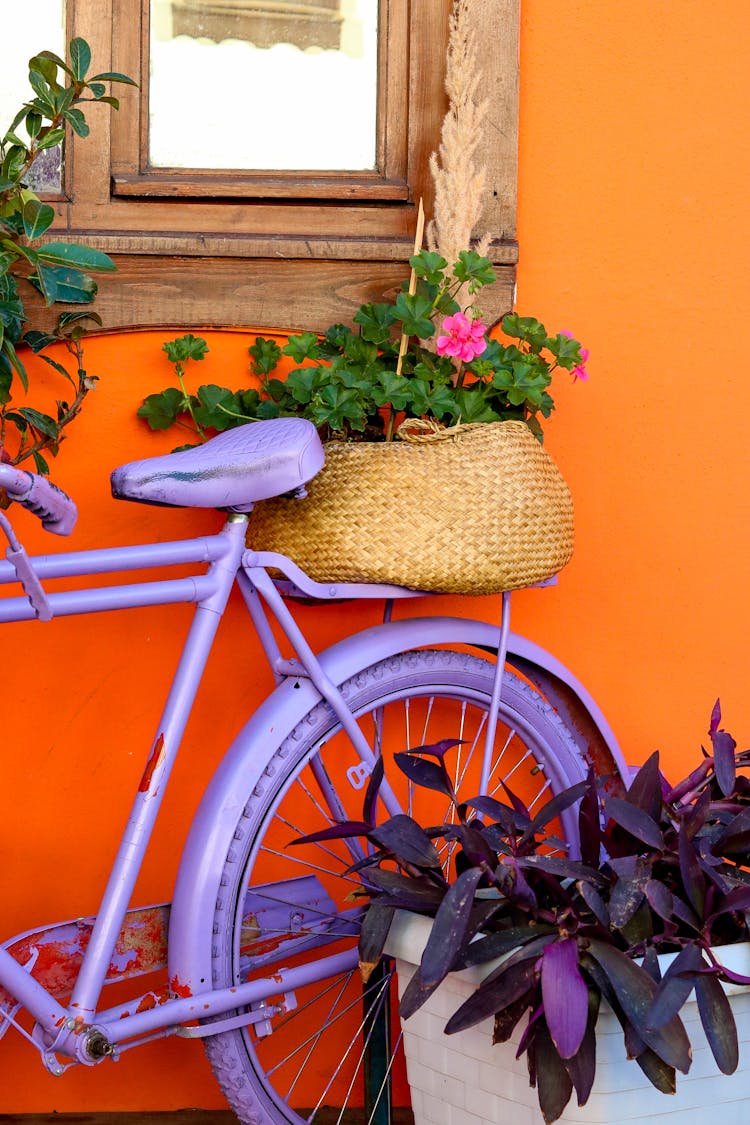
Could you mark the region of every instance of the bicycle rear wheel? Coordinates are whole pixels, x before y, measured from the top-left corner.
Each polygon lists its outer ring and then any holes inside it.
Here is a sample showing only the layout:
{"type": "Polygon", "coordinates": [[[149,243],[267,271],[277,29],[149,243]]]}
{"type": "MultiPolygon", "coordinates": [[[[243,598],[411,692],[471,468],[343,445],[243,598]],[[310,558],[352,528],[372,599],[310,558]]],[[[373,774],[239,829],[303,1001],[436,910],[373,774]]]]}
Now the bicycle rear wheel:
{"type": "MultiPolygon", "coordinates": [[[[391,1120],[388,1105],[408,1106],[408,1089],[400,1044],[394,974],[388,965],[363,988],[356,965],[333,975],[324,960],[340,950],[357,950],[357,911],[347,897],[358,883],[346,870],[354,857],[343,840],[288,847],[290,841],[343,817],[360,819],[365,781],[356,756],[329,707],[323,701],[313,708],[269,758],[267,769],[238,818],[232,845],[226,858],[214,921],[213,986],[229,987],[300,965],[320,962],[320,978],[288,997],[269,997],[262,1020],[206,1038],[207,1052],[216,1076],[233,1110],[245,1125],[356,1122],[384,1125],[391,1120]],[[389,1015],[391,983],[395,1000],[389,1015]]],[[[450,761],[455,787],[465,798],[476,795],[495,666],[490,661],[460,652],[418,650],[380,661],[342,685],[343,695],[386,764],[386,775],[404,808],[422,823],[439,823],[448,811],[439,794],[412,791],[392,761],[392,753],[447,738],[462,739],[450,761]]],[[[505,781],[532,807],[585,776],[588,766],[555,710],[528,684],[506,670],[489,791],[505,781]]],[[[561,831],[572,839],[576,820],[571,811],[562,818],[561,831]]]]}

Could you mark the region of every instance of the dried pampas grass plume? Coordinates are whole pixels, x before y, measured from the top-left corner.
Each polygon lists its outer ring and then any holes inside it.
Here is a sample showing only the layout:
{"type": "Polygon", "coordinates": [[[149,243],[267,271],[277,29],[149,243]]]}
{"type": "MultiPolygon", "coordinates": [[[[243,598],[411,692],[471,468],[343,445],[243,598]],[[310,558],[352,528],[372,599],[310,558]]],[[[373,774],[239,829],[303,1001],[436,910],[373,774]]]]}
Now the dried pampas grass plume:
{"type": "MultiPolygon", "coordinates": [[[[478,156],[486,140],[484,129],[489,101],[480,97],[481,72],[478,64],[476,38],[469,12],[471,3],[476,4],[478,0],[455,0],[450,18],[445,87],[449,100],[449,107],[443,122],[439,150],[430,157],[430,167],[435,189],[434,216],[427,228],[427,248],[440,253],[450,264],[457,260],[459,252],[470,247],[473,233],[481,218],[486,177],[486,167],[478,156]]],[[[485,254],[491,238],[487,234],[476,248],[480,254],[485,254]]]]}

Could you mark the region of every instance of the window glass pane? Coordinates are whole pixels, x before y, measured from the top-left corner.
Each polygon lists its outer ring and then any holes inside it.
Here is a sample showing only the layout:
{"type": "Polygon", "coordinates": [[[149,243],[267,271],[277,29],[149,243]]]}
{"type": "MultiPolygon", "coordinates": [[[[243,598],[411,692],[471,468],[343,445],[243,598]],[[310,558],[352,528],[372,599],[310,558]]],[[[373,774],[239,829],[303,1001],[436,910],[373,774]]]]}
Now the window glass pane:
{"type": "Polygon", "coordinates": [[[377,0],[151,0],[151,25],[149,162],[152,167],[260,170],[373,170],[376,160],[377,46],[377,0]]]}
{"type": "MultiPolygon", "coordinates": [[[[64,0],[27,0],[19,6],[7,0],[2,6],[2,19],[3,33],[0,39],[0,135],[4,135],[17,111],[34,96],[28,81],[28,59],[43,50],[50,50],[63,56],[65,52],[64,0]]],[[[43,152],[36,162],[29,178],[30,187],[39,192],[56,193],[61,192],[61,149],[55,148],[43,152]]],[[[21,129],[21,140],[26,140],[26,133],[21,129]]]]}

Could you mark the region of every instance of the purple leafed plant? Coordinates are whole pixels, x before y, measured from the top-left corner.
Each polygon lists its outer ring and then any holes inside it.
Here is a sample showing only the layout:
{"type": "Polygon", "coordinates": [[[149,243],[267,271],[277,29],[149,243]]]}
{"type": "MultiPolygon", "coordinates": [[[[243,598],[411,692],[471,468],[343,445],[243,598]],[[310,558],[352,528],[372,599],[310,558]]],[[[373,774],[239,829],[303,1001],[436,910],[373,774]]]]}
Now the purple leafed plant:
{"type": "Polygon", "coordinates": [[[401,1016],[408,1019],[452,971],[503,959],[449,1019],[444,1031],[452,1034],[494,1016],[494,1042],[504,1042],[522,1024],[519,1054],[524,1053],[546,1123],[558,1119],[574,1091],[580,1106],[587,1101],[594,1081],[596,1025],[602,999],[609,1004],[623,1028],[625,1047],[657,1089],[669,1094],[676,1089],[676,1071],[687,1072],[691,1062],[690,1042],[678,1012],[694,989],[705,1033],[720,1071],[731,1074],[738,1062],[737,1031],[722,981],[750,984],[721,964],[715,947],[747,940],[750,899],[750,779],[742,772],[750,763],[750,750],[737,754],[734,739],[721,728],[718,700],[709,727],[710,751],[686,779],[672,788],[661,776],[657,752],[637,771],[627,791],[601,801],[594,776],[554,796],[534,814],[506,787],[506,803],[485,795],[459,804],[443,759],[451,741],[396,755],[397,764],[413,784],[448,795],[453,809],[448,823],[422,827],[406,814],[376,823],[383,762],[373,771],[365,798],[362,821],[337,824],[304,840],[359,836],[370,842],[369,852],[356,864],[367,905],[361,928],[360,959],[365,976],[381,958],[395,910],[406,910],[435,919],[421,962],[401,1000],[401,1016]],[[580,838],[570,851],[554,834],[559,812],[577,804],[580,838]],[[678,953],[662,978],[657,954],[678,953]]]}

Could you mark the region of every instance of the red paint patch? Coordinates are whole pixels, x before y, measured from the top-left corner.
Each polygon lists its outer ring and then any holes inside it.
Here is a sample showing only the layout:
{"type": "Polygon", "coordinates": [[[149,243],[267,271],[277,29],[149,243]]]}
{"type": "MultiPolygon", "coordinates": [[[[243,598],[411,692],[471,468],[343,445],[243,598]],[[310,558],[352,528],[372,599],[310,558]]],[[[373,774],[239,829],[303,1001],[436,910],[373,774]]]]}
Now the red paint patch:
{"type": "Polygon", "coordinates": [[[164,751],[164,737],[161,733],[155,743],[149,756],[139,787],[139,792],[146,792],[149,788],[155,771],[163,759],[164,751]]]}
{"type": "Polygon", "coordinates": [[[191,989],[186,985],[180,983],[179,979],[175,976],[170,981],[170,989],[174,996],[185,998],[192,996],[191,989]]]}

